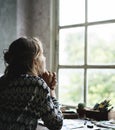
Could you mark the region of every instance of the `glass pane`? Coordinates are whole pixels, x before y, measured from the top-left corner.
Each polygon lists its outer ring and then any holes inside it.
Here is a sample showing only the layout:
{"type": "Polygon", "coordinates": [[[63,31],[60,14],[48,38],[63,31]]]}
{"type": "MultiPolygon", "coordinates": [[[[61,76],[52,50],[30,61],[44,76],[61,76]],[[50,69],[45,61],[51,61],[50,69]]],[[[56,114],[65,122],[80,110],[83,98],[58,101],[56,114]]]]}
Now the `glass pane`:
{"type": "Polygon", "coordinates": [[[89,26],[88,31],[88,64],[115,64],[115,24],[103,24],[105,25],[101,25],[89,26]]]}
{"type": "Polygon", "coordinates": [[[84,28],[82,27],[78,27],[80,28],[63,29],[60,30],[59,35],[59,64],[64,65],[64,64],[68,65],[83,64],[84,62],[84,28]]]}
{"type": "Polygon", "coordinates": [[[73,24],[82,23],[85,21],[85,0],[60,0],[59,9],[59,17],[60,21],[59,22],[60,26],[65,25],[73,24]]]}
{"type": "Polygon", "coordinates": [[[115,8],[115,0],[88,0],[88,20],[89,22],[94,21],[98,21],[111,19],[115,19],[115,14],[114,16],[115,8]]]}
{"type": "Polygon", "coordinates": [[[84,77],[83,75],[84,71],[81,69],[60,69],[59,72],[59,97],[60,103],[65,104],[74,105],[74,106],[76,105],[77,107],[78,102],[83,102],[83,81],[84,77]]]}
{"type": "Polygon", "coordinates": [[[111,100],[111,104],[114,105],[115,105],[115,70],[113,69],[90,69],[92,70],[88,70],[88,101],[89,105],[93,106],[97,103],[102,101],[106,99],[110,99],[111,100]]]}

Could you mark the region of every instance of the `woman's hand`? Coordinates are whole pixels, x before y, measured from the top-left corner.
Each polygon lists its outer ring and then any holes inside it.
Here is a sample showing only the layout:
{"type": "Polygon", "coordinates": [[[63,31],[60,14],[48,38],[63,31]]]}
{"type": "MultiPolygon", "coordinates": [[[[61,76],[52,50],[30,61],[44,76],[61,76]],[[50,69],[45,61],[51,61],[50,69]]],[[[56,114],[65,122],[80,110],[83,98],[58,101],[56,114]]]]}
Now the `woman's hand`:
{"type": "Polygon", "coordinates": [[[52,91],[53,90],[56,88],[57,81],[56,78],[56,73],[54,71],[53,73],[48,71],[45,71],[47,72],[43,73],[41,77],[42,77],[52,91]]]}
{"type": "Polygon", "coordinates": [[[39,77],[42,77],[49,87],[50,88],[50,92],[51,96],[56,98],[55,90],[57,82],[56,77],[56,73],[54,72],[52,73],[48,71],[46,71],[46,72],[42,74],[43,75],[39,77]]]}

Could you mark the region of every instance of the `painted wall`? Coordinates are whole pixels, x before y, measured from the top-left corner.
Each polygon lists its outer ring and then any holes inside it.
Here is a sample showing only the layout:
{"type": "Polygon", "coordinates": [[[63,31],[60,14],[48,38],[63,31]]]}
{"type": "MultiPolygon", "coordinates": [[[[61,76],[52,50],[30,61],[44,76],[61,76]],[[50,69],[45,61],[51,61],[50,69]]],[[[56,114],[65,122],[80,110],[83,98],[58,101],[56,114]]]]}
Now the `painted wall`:
{"type": "Polygon", "coordinates": [[[0,0],[0,73],[3,73],[4,68],[3,55],[3,49],[7,49],[7,47],[11,41],[15,39],[16,37],[16,22],[17,4],[16,0],[0,0]]]}
{"type": "Polygon", "coordinates": [[[50,47],[50,0],[9,0],[0,0],[0,69],[0,73],[3,73],[4,68],[3,55],[3,49],[7,49],[7,47],[12,41],[21,36],[30,36],[39,37],[42,42],[43,42],[44,51],[47,61],[46,59],[47,65],[47,69],[50,69],[50,47]]]}

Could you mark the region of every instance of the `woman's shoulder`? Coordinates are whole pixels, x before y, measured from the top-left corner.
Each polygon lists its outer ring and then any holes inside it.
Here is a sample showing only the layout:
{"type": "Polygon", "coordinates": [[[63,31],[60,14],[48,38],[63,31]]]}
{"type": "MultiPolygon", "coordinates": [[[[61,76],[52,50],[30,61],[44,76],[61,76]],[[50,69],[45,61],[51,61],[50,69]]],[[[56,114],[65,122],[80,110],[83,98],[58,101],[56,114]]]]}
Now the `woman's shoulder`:
{"type": "Polygon", "coordinates": [[[4,75],[0,77],[0,86],[4,86],[5,85],[6,87],[6,84],[10,87],[16,86],[14,87],[18,86],[17,87],[19,86],[23,88],[24,87],[29,88],[33,88],[33,89],[37,87],[40,89],[44,90],[48,92],[49,90],[49,89],[46,83],[41,77],[37,76],[35,76],[27,74],[22,74],[20,75],[15,77],[11,79],[10,79],[6,76],[4,75]]]}
{"type": "Polygon", "coordinates": [[[30,81],[34,83],[38,83],[42,85],[42,83],[43,85],[45,81],[40,77],[39,76],[35,76],[27,74],[21,74],[19,78],[20,79],[22,79],[26,81],[30,81]]]}
{"type": "Polygon", "coordinates": [[[21,74],[18,78],[18,80],[22,80],[28,83],[30,83],[42,85],[44,82],[45,81],[41,80],[43,79],[38,76],[35,76],[27,74],[21,74]]]}
{"type": "Polygon", "coordinates": [[[38,91],[44,92],[43,91],[47,93],[49,92],[49,88],[46,83],[41,77],[37,76],[35,76],[27,74],[22,74],[24,75],[21,75],[18,79],[20,83],[23,83],[27,86],[34,86],[32,87],[36,88],[37,92],[38,91]]]}
{"type": "Polygon", "coordinates": [[[19,81],[25,83],[27,85],[33,85],[37,87],[38,86],[44,89],[48,89],[47,90],[49,89],[46,83],[41,77],[37,76],[35,76],[27,74],[23,74],[19,76],[21,77],[18,78],[19,81]]]}

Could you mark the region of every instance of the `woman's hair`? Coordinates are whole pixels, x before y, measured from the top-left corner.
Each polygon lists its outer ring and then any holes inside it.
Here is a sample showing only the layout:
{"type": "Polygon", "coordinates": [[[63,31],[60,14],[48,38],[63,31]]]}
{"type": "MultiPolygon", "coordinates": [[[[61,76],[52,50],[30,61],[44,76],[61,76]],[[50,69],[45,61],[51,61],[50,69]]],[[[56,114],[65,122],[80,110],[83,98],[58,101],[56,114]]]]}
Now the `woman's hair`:
{"type": "Polygon", "coordinates": [[[34,73],[32,72],[33,70],[33,59],[37,57],[40,53],[42,53],[43,50],[41,42],[40,43],[39,39],[35,38],[28,38],[22,37],[12,42],[7,51],[4,52],[4,60],[6,64],[5,75],[10,77],[14,77],[19,75],[21,74],[25,74],[29,72],[34,73]]]}

